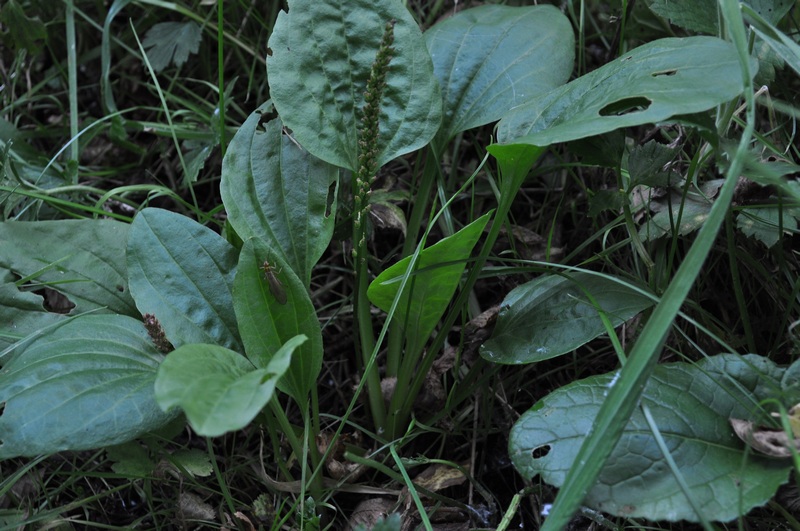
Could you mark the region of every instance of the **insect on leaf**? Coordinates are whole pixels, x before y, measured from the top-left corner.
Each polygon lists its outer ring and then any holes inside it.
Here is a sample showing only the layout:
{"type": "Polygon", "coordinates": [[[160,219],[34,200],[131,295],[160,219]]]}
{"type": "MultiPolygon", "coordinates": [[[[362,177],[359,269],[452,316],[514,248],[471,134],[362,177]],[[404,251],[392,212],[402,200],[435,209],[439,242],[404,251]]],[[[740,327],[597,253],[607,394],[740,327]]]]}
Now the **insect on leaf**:
{"type": "Polygon", "coordinates": [[[264,278],[268,283],[271,294],[273,295],[279,304],[286,304],[287,300],[287,294],[285,289],[281,282],[278,280],[277,275],[279,273],[274,266],[270,265],[269,261],[265,260],[261,268],[264,273],[264,278]]]}

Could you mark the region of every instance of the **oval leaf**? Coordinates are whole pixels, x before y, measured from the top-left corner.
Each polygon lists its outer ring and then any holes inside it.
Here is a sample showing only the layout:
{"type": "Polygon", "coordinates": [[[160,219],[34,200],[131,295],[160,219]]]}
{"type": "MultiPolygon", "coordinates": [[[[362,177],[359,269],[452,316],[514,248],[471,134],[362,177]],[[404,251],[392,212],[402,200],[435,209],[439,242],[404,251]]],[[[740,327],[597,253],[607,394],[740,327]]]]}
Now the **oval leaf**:
{"type": "Polygon", "coordinates": [[[289,394],[305,407],[307,397],[313,387],[321,370],[323,353],[321,327],[306,287],[285,261],[262,240],[250,239],[245,242],[242,248],[234,284],[234,308],[247,356],[257,368],[266,367],[283,344],[295,336],[302,335],[309,339],[301,346],[284,378],[279,382],[279,388],[289,394]],[[276,289],[283,289],[284,296],[276,296],[276,289]],[[265,274],[264,267],[265,260],[269,265],[265,274]],[[276,281],[280,287],[273,286],[276,281]]]}
{"type": "Polygon", "coordinates": [[[155,349],[141,322],[127,316],[111,315],[87,315],[73,319],[34,341],[3,368],[0,378],[0,402],[5,404],[0,420],[0,458],[54,453],[63,450],[84,450],[122,443],[167,424],[176,415],[163,413],[154,399],[153,388],[157,369],[164,357],[155,349]]]}
{"type": "Polygon", "coordinates": [[[184,412],[191,426],[199,435],[212,437],[243,428],[249,424],[273,396],[276,384],[289,366],[291,356],[297,346],[305,341],[305,337],[299,336],[289,341],[283,348],[278,350],[265,368],[257,369],[243,356],[228,349],[214,345],[195,344],[182,346],[168,355],[159,369],[155,384],[155,394],[160,406],[166,410],[179,405],[184,412]]]}
{"type": "MultiPolygon", "coordinates": [[[[600,68],[511,111],[498,123],[498,144],[491,146],[493,156],[500,156],[507,144],[527,144],[542,146],[588,137],[621,128],[666,120],[673,116],[704,111],[737,97],[742,91],[742,75],[736,50],[731,43],[712,37],[689,37],[660,39],[637,48],[600,68]]],[[[757,70],[754,60],[753,73],[757,70]]]]}
{"type": "MultiPolygon", "coordinates": [[[[751,418],[760,401],[779,395],[782,370],[766,359],[756,356],[719,355],[693,364],[677,363],[656,367],[645,388],[641,400],[649,409],[676,465],[690,489],[695,506],[700,507],[708,520],[728,521],[768,501],[787,479],[792,464],[760,457],[748,451],[729,425],[729,417],[751,418]]],[[[599,476],[598,483],[588,492],[583,504],[614,515],[655,520],[699,520],[663,456],[641,411],[637,409],[626,426],[623,435],[599,476]]],[[[598,411],[610,386],[614,385],[616,375],[606,374],[574,382],[548,395],[522,416],[510,433],[509,453],[517,469],[528,479],[540,473],[545,481],[556,486],[561,486],[585,437],[590,433],[598,411]]]]}
{"type": "Polygon", "coordinates": [[[310,284],[311,270],[327,247],[333,234],[335,212],[335,190],[330,190],[338,178],[338,169],[312,156],[295,144],[283,130],[282,123],[277,118],[260,127],[261,115],[269,110],[265,104],[247,119],[231,141],[223,161],[220,190],[230,223],[243,240],[258,237],[269,243],[271,248],[281,253],[284,259],[303,281],[307,288],[310,284]],[[334,199],[328,204],[329,192],[334,199]]]}
{"type": "MultiPolygon", "coordinates": [[[[448,306],[459,283],[467,261],[492,213],[481,217],[454,234],[421,251],[414,271],[406,284],[396,309],[396,315],[405,328],[408,343],[406,352],[420,352],[448,306]]],[[[367,296],[372,303],[382,310],[388,312],[397,296],[403,277],[407,274],[411,257],[406,257],[382,272],[369,286],[367,296]]]]}
{"type": "Polygon", "coordinates": [[[498,5],[487,5],[462,11],[427,30],[425,38],[442,91],[444,116],[441,130],[437,136],[443,146],[459,132],[499,120],[508,110],[566,82],[572,72],[574,56],[574,37],[571,22],[556,8],[549,5],[517,7],[498,5]]]}
{"type": "Polygon", "coordinates": [[[586,272],[578,272],[564,275],[545,275],[512,290],[503,301],[492,338],[481,347],[481,355],[486,359],[497,363],[512,364],[531,363],[555,357],[569,352],[606,332],[605,327],[598,313],[598,306],[606,315],[613,326],[617,326],[654,304],[650,298],[627,286],[619,280],[586,272]]]}
{"type": "Polygon", "coordinates": [[[156,208],[147,208],[137,215],[131,226],[128,238],[127,260],[131,292],[141,313],[155,314],[162,325],[170,342],[177,347],[189,343],[211,343],[241,350],[233,304],[232,291],[238,253],[229,243],[211,230],[184,216],[156,208]]]}
{"type": "Polygon", "coordinates": [[[321,0],[312,2],[289,0],[289,12],[280,12],[269,41],[267,65],[271,95],[278,113],[300,143],[314,155],[334,165],[358,171],[357,127],[360,120],[366,86],[386,24],[394,20],[394,55],[390,63],[381,105],[377,162],[378,166],[427,144],[438,130],[441,120],[441,97],[431,61],[419,28],[405,7],[394,0],[321,0]]]}

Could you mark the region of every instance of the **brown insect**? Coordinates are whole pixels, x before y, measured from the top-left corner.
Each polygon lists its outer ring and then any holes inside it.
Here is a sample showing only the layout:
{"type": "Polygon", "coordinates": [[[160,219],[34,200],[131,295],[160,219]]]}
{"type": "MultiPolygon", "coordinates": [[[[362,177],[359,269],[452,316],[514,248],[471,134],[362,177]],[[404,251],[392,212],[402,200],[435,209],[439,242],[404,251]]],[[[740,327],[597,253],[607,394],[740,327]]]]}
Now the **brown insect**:
{"type": "Polygon", "coordinates": [[[277,276],[280,272],[266,260],[261,267],[261,269],[264,273],[264,277],[269,286],[269,290],[279,304],[287,304],[287,294],[285,289],[281,282],[278,280],[277,276]]]}

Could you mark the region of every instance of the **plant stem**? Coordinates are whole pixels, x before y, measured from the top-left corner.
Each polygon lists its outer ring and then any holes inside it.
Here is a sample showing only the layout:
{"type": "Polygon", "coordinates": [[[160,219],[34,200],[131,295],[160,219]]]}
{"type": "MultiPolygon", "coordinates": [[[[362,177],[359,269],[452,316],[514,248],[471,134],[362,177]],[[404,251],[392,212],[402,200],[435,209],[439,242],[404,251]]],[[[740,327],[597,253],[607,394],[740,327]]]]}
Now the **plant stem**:
{"type": "MultiPolygon", "coordinates": [[[[415,197],[411,214],[409,218],[405,239],[401,253],[401,258],[411,255],[414,251],[415,246],[419,243],[419,234],[422,224],[422,220],[427,210],[434,183],[440,171],[439,157],[433,147],[429,144],[423,171],[415,197]]],[[[403,352],[405,336],[403,323],[392,323],[389,333],[386,366],[386,377],[394,377],[398,375],[403,357],[403,352]]]]}
{"type": "MultiPolygon", "coordinates": [[[[472,288],[477,280],[506,219],[517,193],[530,169],[546,148],[524,145],[505,150],[502,156],[497,156],[500,167],[501,179],[497,210],[493,219],[492,224],[481,251],[470,270],[470,273],[453,305],[454,310],[447,315],[440,330],[444,331],[450,330],[460,313],[457,309],[466,307],[472,288]]],[[[446,331],[436,336],[419,366],[409,389],[402,389],[406,396],[400,409],[388,413],[387,423],[392,426],[404,425],[410,416],[414,400],[419,393],[427,374],[436,358],[436,354],[443,346],[447,336],[446,331]]]]}
{"type": "MultiPolygon", "coordinates": [[[[76,53],[77,47],[75,31],[75,9],[73,0],[67,0],[66,5],[66,30],[68,69],[70,137],[74,140],[78,135],[78,122],[79,116],[77,98],[78,83],[77,82],[77,58],[76,53]]],[[[79,142],[70,142],[70,155],[67,162],[67,172],[70,182],[74,185],[78,183],[79,148],[79,142]]]]}
{"type": "Polygon", "coordinates": [[[375,425],[379,430],[385,423],[385,411],[380,384],[380,377],[375,364],[369,362],[377,355],[367,290],[369,282],[367,238],[370,187],[378,169],[380,107],[389,67],[394,51],[393,46],[395,21],[390,21],[385,26],[383,36],[373,64],[364,94],[364,104],[358,130],[358,169],[353,181],[354,191],[353,253],[355,276],[354,315],[359,339],[358,348],[365,367],[374,367],[363,375],[367,381],[370,407],[375,425]]]}
{"type": "Polygon", "coordinates": [[[222,157],[224,157],[227,148],[225,134],[225,97],[224,74],[224,32],[223,28],[224,16],[224,2],[217,2],[218,8],[217,13],[218,20],[217,25],[217,41],[218,47],[217,51],[218,69],[218,93],[219,101],[218,105],[219,113],[219,139],[222,157]]]}

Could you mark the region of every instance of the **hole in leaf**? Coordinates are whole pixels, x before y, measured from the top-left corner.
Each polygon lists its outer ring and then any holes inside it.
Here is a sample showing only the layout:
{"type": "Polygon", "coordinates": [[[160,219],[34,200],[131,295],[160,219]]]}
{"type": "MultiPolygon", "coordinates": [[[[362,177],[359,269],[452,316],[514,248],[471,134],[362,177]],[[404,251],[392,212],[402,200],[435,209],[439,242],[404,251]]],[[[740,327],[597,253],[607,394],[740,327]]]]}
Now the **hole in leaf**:
{"type": "Polygon", "coordinates": [[[120,285],[117,285],[116,288],[118,292],[123,293],[125,290],[124,286],[120,285]]]}
{"type": "Polygon", "coordinates": [[[264,112],[260,112],[259,122],[258,125],[258,129],[265,131],[266,129],[265,125],[274,119],[278,118],[277,112],[271,106],[268,111],[264,112]]]}
{"type": "Polygon", "coordinates": [[[270,47],[267,47],[267,53],[266,51],[267,56],[271,57],[273,54],[273,52],[270,47]]]}
{"type": "Polygon", "coordinates": [[[334,182],[329,185],[328,192],[326,201],[326,205],[325,218],[329,217],[332,213],[332,206],[336,198],[336,183],[334,182]]]}
{"type": "Polygon", "coordinates": [[[629,97],[613,102],[603,107],[598,113],[602,116],[619,116],[646,110],[651,105],[652,101],[644,97],[629,97]]]}
{"type": "Polygon", "coordinates": [[[548,455],[551,449],[550,445],[545,445],[536,448],[532,450],[532,454],[533,459],[540,459],[548,455]]]}
{"type": "Polygon", "coordinates": [[[48,287],[44,287],[33,292],[43,298],[43,306],[46,311],[53,313],[63,314],[67,314],[77,305],[66,297],[68,296],[48,287]]]}
{"type": "Polygon", "coordinates": [[[650,75],[653,77],[673,76],[677,73],[677,69],[669,69],[667,70],[666,70],[654,72],[650,75]]]}

